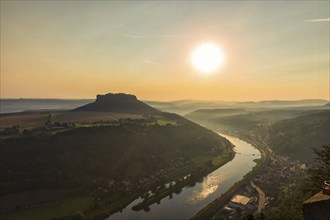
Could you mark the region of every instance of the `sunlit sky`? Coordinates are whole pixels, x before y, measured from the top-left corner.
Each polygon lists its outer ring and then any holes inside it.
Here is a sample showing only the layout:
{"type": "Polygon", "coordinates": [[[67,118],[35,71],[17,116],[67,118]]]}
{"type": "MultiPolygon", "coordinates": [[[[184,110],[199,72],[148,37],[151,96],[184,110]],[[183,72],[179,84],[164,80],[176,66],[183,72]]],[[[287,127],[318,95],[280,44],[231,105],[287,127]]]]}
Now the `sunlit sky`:
{"type": "Polygon", "coordinates": [[[93,98],[97,94],[112,92],[121,92],[135,94],[141,99],[152,100],[202,99],[209,100],[251,100],[323,98],[329,100],[329,1],[206,1],[124,1],[1,1],[1,98],[93,98]],[[223,64],[214,74],[206,75],[199,72],[190,61],[194,49],[205,42],[212,42],[221,48],[225,57],[223,64]]]}

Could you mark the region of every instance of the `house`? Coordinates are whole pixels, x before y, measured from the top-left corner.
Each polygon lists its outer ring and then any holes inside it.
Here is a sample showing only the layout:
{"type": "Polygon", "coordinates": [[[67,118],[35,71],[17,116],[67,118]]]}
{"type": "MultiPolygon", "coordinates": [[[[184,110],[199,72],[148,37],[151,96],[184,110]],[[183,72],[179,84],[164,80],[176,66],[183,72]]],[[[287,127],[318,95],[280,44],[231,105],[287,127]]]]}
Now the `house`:
{"type": "Polygon", "coordinates": [[[112,179],[111,178],[108,182],[108,187],[111,188],[115,185],[116,182],[112,179]]]}
{"type": "Polygon", "coordinates": [[[229,207],[235,208],[238,207],[242,209],[245,209],[248,203],[250,202],[251,198],[241,195],[238,194],[234,196],[231,200],[229,204],[229,207]]]}

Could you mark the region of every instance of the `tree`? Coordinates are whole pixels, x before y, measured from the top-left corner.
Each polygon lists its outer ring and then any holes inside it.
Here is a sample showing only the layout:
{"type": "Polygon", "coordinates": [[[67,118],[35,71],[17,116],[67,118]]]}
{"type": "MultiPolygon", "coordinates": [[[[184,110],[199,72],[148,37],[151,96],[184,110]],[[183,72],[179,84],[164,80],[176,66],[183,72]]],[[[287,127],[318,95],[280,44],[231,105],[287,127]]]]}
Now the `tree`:
{"type": "Polygon", "coordinates": [[[239,220],[254,220],[254,215],[250,213],[246,212],[242,212],[245,213],[239,217],[239,220]]]}
{"type": "Polygon", "coordinates": [[[316,157],[314,161],[314,166],[313,166],[308,170],[309,176],[306,178],[305,191],[315,193],[321,190],[324,182],[326,180],[330,180],[330,144],[324,146],[319,149],[314,148],[314,151],[316,155],[316,157]]]}
{"type": "Polygon", "coordinates": [[[262,211],[261,213],[257,213],[255,217],[256,220],[265,220],[266,217],[264,213],[262,211]]]}
{"type": "Polygon", "coordinates": [[[51,115],[49,112],[47,119],[45,123],[45,127],[48,128],[50,128],[52,124],[51,119],[51,115]]]}
{"type": "Polygon", "coordinates": [[[20,126],[18,125],[14,125],[12,128],[13,135],[14,134],[18,134],[19,132],[19,130],[20,126]]]}
{"type": "Polygon", "coordinates": [[[240,207],[236,207],[235,212],[236,210],[237,216],[241,216],[241,213],[242,211],[240,207]]]}
{"type": "Polygon", "coordinates": [[[72,213],[71,220],[81,220],[85,219],[85,217],[83,213],[81,212],[83,211],[79,211],[77,212],[73,214],[72,213]]]}

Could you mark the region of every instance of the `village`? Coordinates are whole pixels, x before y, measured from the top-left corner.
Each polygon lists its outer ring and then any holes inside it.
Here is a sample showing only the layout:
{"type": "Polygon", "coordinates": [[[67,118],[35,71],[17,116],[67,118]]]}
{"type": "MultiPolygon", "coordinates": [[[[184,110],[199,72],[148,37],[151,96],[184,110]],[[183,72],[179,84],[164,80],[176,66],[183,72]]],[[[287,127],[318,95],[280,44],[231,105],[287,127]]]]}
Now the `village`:
{"type": "MultiPolygon", "coordinates": [[[[193,162],[184,158],[185,157],[180,157],[178,161],[171,161],[171,165],[166,168],[161,169],[155,173],[150,175],[146,177],[142,177],[134,181],[126,179],[120,180],[110,179],[106,181],[101,179],[96,181],[99,186],[96,191],[91,194],[94,197],[95,201],[109,200],[110,192],[123,193],[125,194],[139,191],[139,192],[151,187],[155,189],[150,190],[141,194],[141,198],[147,199],[147,198],[155,195],[161,191],[167,190],[173,187],[177,187],[176,184],[186,181],[190,180],[193,176],[190,174],[185,175],[182,177],[172,181],[166,181],[169,177],[175,175],[175,173],[186,167],[192,166],[193,162]]],[[[151,157],[155,157],[153,154],[151,157]]]]}
{"type": "Polygon", "coordinates": [[[251,182],[238,189],[235,195],[225,207],[217,212],[213,217],[215,219],[221,218],[228,219],[239,219],[243,216],[257,214],[261,220],[265,218],[263,212],[275,202],[274,200],[280,191],[281,183],[288,181],[288,179],[298,175],[304,174],[307,168],[306,164],[299,161],[295,161],[291,160],[287,157],[271,153],[271,160],[267,167],[266,167],[257,175],[253,178],[251,182]],[[272,181],[277,178],[280,179],[276,181],[272,181]]]}

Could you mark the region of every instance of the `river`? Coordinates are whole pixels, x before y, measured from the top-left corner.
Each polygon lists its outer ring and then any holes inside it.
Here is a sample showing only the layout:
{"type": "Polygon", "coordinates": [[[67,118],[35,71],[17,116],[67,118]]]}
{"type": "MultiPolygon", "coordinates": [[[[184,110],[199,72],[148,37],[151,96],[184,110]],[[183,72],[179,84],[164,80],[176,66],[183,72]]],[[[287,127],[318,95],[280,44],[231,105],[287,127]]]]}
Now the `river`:
{"type": "Polygon", "coordinates": [[[137,211],[131,210],[133,206],[141,202],[141,198],[135,200],[120,212],[115,213],[108,218],[108,220],[119,219],[188,219],[194,216],[195,214],[209,203],[219,197],[231,187],[236,182],[240,181],[256,164],[253,160],[256,159],[261,158],[260,151],[258,150],[250,144],[235,137],[219,134],[228,139],[231,143],[235,145],[234,151],[236,152],[234,159],[206,176],[201,183],[197,183],[191,187],[187,186],[182,189],[181,193],[177,194],[173,193],[172,198],[166,197],[161,200],[159,204],[155,203],[149,207],[149,211],[137,211]]]}

